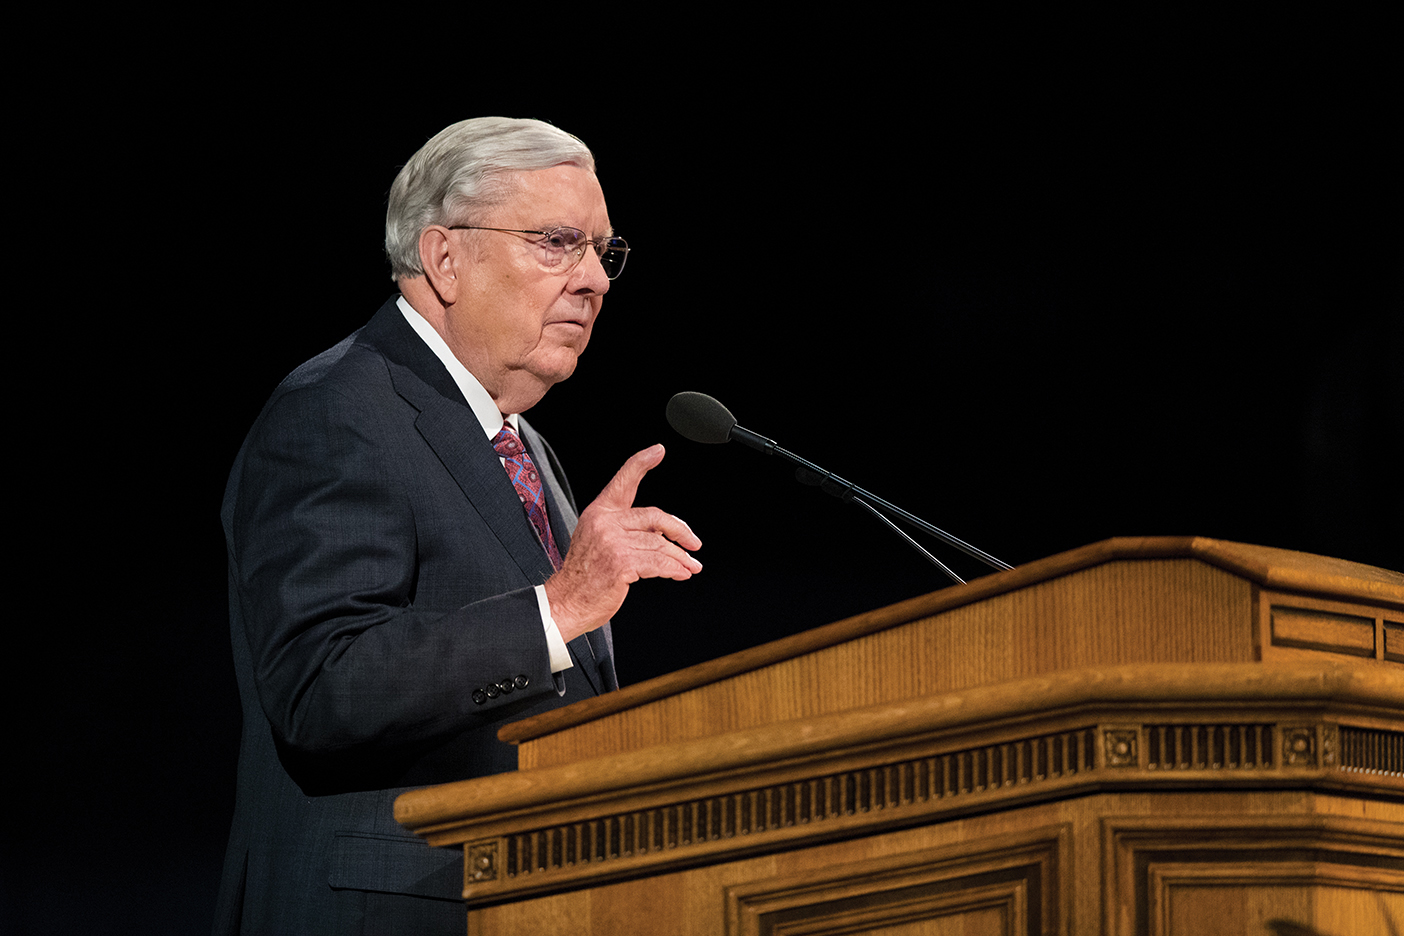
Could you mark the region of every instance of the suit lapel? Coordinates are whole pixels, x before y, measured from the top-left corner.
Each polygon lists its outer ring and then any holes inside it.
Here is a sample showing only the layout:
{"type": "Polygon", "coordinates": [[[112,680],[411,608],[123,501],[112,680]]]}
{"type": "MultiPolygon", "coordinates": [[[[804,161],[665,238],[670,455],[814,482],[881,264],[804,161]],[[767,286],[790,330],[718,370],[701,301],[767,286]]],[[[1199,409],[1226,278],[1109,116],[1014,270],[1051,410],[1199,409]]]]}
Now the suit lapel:
{"type": "Polygon", "coordinates": [[[416,428],[450,473],[465,496],[533,584],[542,584],[554,571],[524,513],[520,499],[503,469],[496,453],[480,430],[476,420],[466,406],[430,405],[416,419],[416,428]]]}
{"type": "Polygon", "coordinates": [[[520,500],[472,412],[443,364],[414,332],[391,299],[362,331],[359,340],[374,348],[385,358],[396,392],[419,411],[414,425],[471,505],[532,584],[542,584],[554,571],[523,513],[520,500]]]}
{"type": "MultiPolygon", "coordinates": [[[[519,499],[499,460],[447,369],[407,324],[392,298],[361,332],[357,339],[376,349],[385,358],[396,392],[419,411],[415,426],[470,503],[532,584],[542,584],[555,570],[525,516],[519,499]]],[[[577,518],[569,492],[546,442],[523,421],[522,435],[543,478],[549,519],[561,554],[566,554],[577,518]]],[[[617,687],[612,658],[612,638],[607,625],[571,641],[567,646],[576,666],[598,694],[617,687]]]]}

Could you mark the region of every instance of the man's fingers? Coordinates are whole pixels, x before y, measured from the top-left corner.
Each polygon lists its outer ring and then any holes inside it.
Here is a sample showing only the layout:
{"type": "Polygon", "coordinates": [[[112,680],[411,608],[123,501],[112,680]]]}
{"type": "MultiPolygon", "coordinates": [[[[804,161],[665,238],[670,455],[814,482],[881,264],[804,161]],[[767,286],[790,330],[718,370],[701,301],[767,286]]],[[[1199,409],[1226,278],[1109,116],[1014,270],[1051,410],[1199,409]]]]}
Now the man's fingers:
{"type": "Polygon", "coordinates": [[[703,566],[687,551],[701,547],[701,541],[684,521],[656,507],[632,507],[643,476],[663,460],[664,448],[660,443],[637,453],[628,459],[598,497],[582,513],[562,569],[546,582],[548,599],[562,636],[573,635],[599,625],[619,608],[630,584],[644,578],[684,580],[701,571],[703,566]]]}
{"type": "Polygon", "coordinates": [[[700,549],[703,544],[685,521],[656,507],[632,508],[621,519],[620,524],[627,529],[658,533],[677,543],[685,549],[692,550],[700,549]]]}
{"type": "Polygon", "coordinates": [[[702,570],[702,564],[686,550],[675,543],[652,532],[639,532],[630,533],[625,543],[630,551],[627,566],[640,578],[656,577],[685,578],[702,570]]]}
{"type": "Polygon", "coordinates": [[[661,443],[647,448],[630,457],[598,496],[596,502],[613,509],[622,509],[631,507],[642,479],[646,473],[661,462],[666,451],[661,443]]]}
{"type": "Polygon", "coordinates": [[[664,549],[656,553],[658,560],[655,566],[655,577],[661,577],[679,580],[684,580],[702,571],[702,564],[686,551],[671,543],[666,543],[664,549]]]}

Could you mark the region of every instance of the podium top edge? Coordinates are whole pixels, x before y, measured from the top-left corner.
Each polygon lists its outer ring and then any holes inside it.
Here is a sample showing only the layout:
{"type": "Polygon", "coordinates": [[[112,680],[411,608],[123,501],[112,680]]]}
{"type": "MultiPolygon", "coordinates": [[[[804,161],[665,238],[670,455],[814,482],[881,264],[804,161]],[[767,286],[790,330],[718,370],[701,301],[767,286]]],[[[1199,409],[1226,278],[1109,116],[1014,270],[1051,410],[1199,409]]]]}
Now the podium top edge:
{"type": "Polygon", "coordinates": [[[880,608],[712,660],[504,726],[497,735],[504,742],[521,743],[700,686],[915,620],[1110,562],[1192,558],[1239,576],[1261,587],[1337,600],[1366,602],[1404,611],[1404,574],[1346,560],[1283,549],[1201,537],[1160,537],[1114,537],[977,579],[880,608]]]}

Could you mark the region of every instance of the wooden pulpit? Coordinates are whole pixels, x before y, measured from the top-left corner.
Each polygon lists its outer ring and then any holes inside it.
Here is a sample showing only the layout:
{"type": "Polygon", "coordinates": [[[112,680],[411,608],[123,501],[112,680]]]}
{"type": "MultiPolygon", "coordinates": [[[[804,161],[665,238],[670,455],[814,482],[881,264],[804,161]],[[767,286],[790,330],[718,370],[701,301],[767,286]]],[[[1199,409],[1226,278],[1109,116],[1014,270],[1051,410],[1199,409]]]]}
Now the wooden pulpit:
{"type": "Polygon", "coordinates": [[[519,744],[520,772],[411,791],[396,801],[395,818],[433,845],[463,849],[469,934],[813,936],[820,934],[1279,936],[1404,935],[1404,575],[1335,559],[1201,538],[1111,539],[790,637],[508,726],[501,736],[519,744]]]}

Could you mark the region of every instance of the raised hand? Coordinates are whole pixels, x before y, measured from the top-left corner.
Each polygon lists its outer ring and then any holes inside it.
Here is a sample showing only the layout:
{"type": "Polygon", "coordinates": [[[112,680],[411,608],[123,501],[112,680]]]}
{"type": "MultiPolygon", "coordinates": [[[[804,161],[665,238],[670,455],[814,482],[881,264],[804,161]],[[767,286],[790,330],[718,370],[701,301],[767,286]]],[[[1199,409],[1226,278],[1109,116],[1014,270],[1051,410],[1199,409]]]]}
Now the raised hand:
{"type": "Polygon", "coordinates": [[[684,521],[655,507],[633,507],[641,479],[664,458],[664,448],[660,443],[633,455],[581,515],[562,568],[544,584],[552,614],[564,641],[603,625],[623,605],[630,584],[642,578],[667,578],[685,581],[703,567],[687,550],[700,549],[701,541],[684,521]]]}

